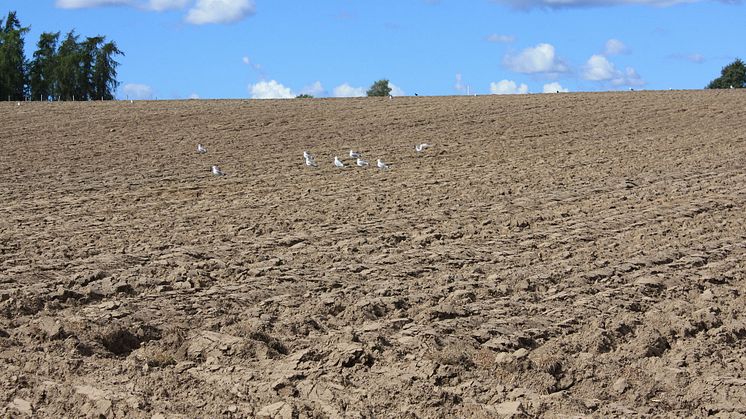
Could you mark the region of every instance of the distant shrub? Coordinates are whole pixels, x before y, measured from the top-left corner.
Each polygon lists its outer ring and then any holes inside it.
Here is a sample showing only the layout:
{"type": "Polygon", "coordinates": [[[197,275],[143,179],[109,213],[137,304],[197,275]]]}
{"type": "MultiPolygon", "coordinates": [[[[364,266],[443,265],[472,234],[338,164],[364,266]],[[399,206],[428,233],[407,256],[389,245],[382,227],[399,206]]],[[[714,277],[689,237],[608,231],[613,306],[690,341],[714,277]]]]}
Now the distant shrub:
{"type": "Polygon", "coordinates": [[[367,96],[372,97],[382,97],[389,96],[392,89],[389,86],[389,81],[386,79],[375,81],[367,92],[367,96]]]}

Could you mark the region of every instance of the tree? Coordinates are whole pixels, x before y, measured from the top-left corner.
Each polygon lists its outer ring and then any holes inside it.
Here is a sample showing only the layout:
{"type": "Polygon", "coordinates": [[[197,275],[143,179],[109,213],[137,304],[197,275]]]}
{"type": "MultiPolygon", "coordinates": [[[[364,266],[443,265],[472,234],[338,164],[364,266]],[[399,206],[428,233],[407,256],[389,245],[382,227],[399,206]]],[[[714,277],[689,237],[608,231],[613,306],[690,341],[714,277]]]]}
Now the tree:
{"type": "Polygon", "coordinates": [[[389,82],[386,78],[375,82],[373,84],[367,92],[367,96],[371,97],[378,96],[389,96],[392,89],[389,86],[389,82]]]}
{"type": "Polygon", "coordinates": [[[5,20],[0,17],[0,99],[22,100],[26,98],[46,100],[51,96],[64,100],[114,99],[113,93],[120,83],[116,80],[118,63],[113,57],[124,54],[113,41],[105,42],[105,36],[88,37],[83,43],[78,42],[79,37],[74,30],[70,31],[59,46],[60,32],[52,33],[46,32],[41,35],[31,62],[26,61],[24,53],[24,36],[29,31],[29,27],[22,27],[15,12],[11,11],[5,20]]]}
{"type": "MultiPolygon", "coordinates": [[[[25,96],[27,84],[26,70],[27,64],[24,54],[24,36],[29,31],[29,27],[21,27],[20,22],[17,17],[15,11],[9,12],[4,26],[0,32],[0,99],[23,100],[25,96]]],[[[0,19],[0,27],[3,23],[0,19]]]]}
{"type": "Polygon", "coordinates": [[[297,98],[314,98],[314,96],[309,94],[300,94],[295,97],[297,98]]]}
{"type": "Polygon", "coordinates": [[[98,36],[94,37],[88,37],[79,45],[80,61],[80,71],[78,74],[79,79],[78,82],[81,92],[81,99],[88,100],[97,98],[94,91],[93,80],[93,70],[100,47],[104,40],[104,36],[98,36]]]}
{"type": "MultiPolygon", "coordinates": [[[[115,55],[125,55],[122,51],[118,49],[115,42],[111,41],[102,45],[96,52],[94,65],[92,75],[92,94],[94,99],[110,100],[114,98],[113,93],[120,83],[116,79],[117,73],[116,69],[119,64],[114,58],[115,55]]],[[[102,43],[104,39],[102,36],[102,43]]]]}
{"type": "Polygon", "coordinates": [[[55,94],[62,100],[66,100],[81,99],[83,95],[83,89],[80,83],[82,78],[81,52],[81,48],[78,42],[78,36],[73,29],[67,34],[65,39],[60,46],[57,54],[58,58],[56,71],[56,75],[57,84],[55,94]]]}
{"type": "Polygon", "coordinates": [[[734,62],[722,68],[721,72],[721,76],[711,81],[706,88],[711,89],[723,89],[732,87],[737,88],[742,88],[746,87],[746,66],[743,61],[737,58],[734,62]]]}
{"type": "Polygon", "coordinates": [[[56,74],[57,70],[57,44],[61,32],[51,33],[46,32],[41,34],[39,41],[37,44],[37,50],[34,54],[29,67],[29,80],[31,100],[46,100],[53,95],[57,88],[56,74]]]}

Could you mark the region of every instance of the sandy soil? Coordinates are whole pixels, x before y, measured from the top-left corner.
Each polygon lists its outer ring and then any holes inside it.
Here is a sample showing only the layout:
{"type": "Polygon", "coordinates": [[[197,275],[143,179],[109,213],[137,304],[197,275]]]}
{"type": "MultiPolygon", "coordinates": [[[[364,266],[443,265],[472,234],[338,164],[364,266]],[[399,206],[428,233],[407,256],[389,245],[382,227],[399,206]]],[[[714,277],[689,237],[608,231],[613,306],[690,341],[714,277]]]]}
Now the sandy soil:
{"type": "Polygon", "coordinates": [[[746,91],[645,92],[432,98],[76,103],[0,103],[0,417],[344,417],[348,418],[717,416],[742,418],[746,411],[746,91]],[[350,147],[391,164],[390,170],[332,167],[334,154],[344,158],[350,147]],[[319,168],[305,168],[301,154],[305,148],[316,154],[319,168]],[[421,141],[436,145],[420,155],[412,147],[421,141]],[[228,176],[211,176],[210,165],[218,163],[228,176]],[[210,150],[205,155],[195,153],[198,141],[210,150]]]}

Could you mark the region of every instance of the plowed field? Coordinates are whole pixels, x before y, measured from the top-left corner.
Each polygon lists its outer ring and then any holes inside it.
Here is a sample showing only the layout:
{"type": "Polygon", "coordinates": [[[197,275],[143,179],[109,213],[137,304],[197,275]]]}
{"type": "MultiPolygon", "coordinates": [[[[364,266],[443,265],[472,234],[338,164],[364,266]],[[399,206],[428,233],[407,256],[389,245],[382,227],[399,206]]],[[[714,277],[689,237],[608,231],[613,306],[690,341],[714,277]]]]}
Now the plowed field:
{"type": "Polygon", "coordinates": [[[725,91],[628,92],[506,96],[331,99],[56,103],[0,103],[0,417],[193,417],[352,418],[705,416],[742,417],[746,412],[746,93],[740,89],[725,91]],[[360,169],[347,154],[353,148],[372,164],[360,169]],[[318,168],[303,165],[302,151],[314,153],[318,168]],[[212,176],[209,166],[218,164],[227,176],[212,176]],[[387,171],[374,167],[377,157],[391,165],[387,171]],[[434,145],[420,154],[413,147],[420,142],[434,145]],[[338,155],[349,167],[334,168],[333,157],[338,155]],[[209,152],[197,155],[196,143],[203,143],[209,152]]]}

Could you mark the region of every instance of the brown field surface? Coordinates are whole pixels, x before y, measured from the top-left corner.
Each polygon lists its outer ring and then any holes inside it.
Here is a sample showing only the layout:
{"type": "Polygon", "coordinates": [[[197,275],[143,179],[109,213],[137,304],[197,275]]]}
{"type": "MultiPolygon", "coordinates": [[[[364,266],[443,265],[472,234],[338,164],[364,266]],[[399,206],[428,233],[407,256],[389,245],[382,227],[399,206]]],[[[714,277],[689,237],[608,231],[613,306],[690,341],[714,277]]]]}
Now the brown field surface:
{"type": "Polygon", "coordinates": [[[428,98],[45,103],[0,103],[0,417],[208,417],[339,418],[744,416],[746,405],[746,91],[676,91],[428,98]],[[350,148],[390,163],[390,169],[332,167],[335,154],[350,164],[350,148]],[[302,150],[315,153],[319,168],[303,166],[302,150]],[[435,144],[423,154],[413,150],[420,142],[435,144]],[[212,164],[218,164],[228,176],[211,176],[212,164]],[[196,154],[197,142],[208,147],[208,154],[196,154]]]}

